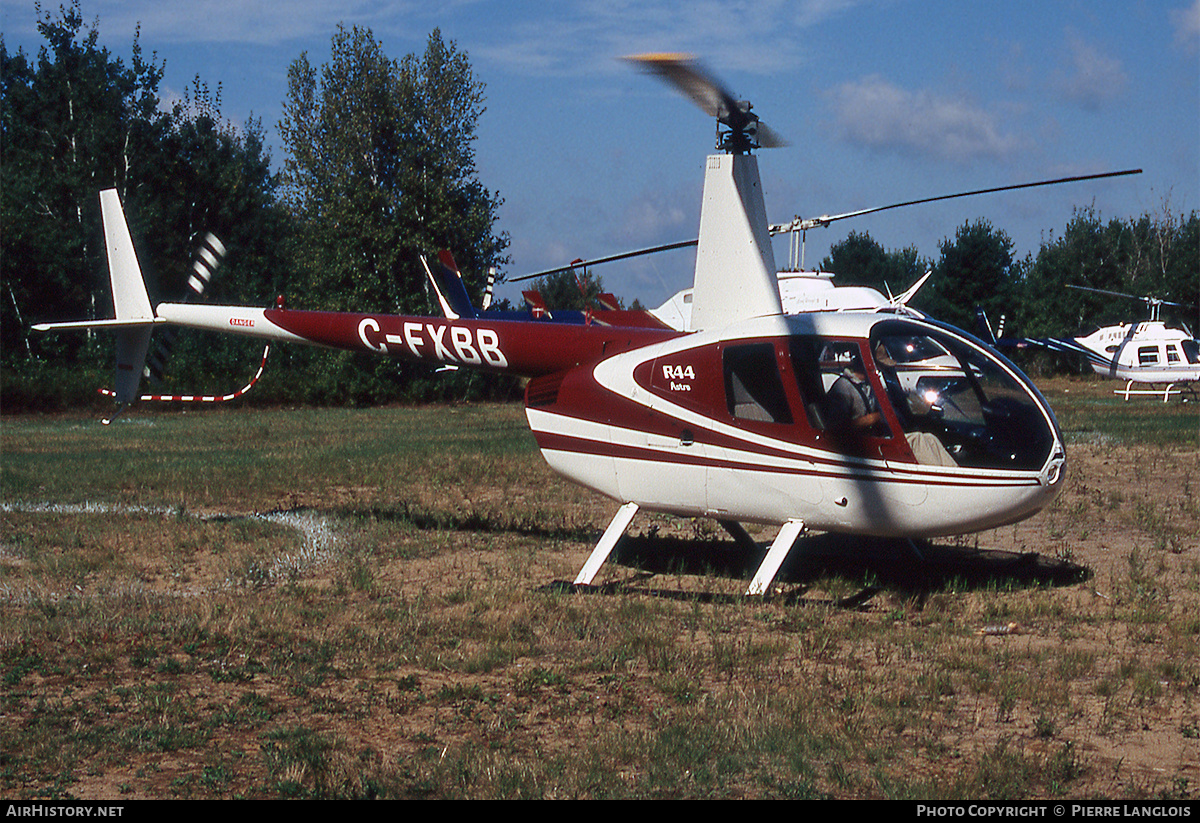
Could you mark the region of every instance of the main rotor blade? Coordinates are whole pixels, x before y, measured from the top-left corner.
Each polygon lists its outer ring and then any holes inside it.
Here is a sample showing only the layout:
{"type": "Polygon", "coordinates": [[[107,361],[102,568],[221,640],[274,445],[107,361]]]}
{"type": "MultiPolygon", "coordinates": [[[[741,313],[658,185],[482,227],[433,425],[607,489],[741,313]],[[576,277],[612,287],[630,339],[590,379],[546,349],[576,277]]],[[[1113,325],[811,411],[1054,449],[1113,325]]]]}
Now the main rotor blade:
{"type": "Polygon", "coordinates": [[[518,282],[570,270],[649,254],[697,245],[699,240],[687,240],[618,254],[585,261],[580,260],[568,265],[555,268],[513,278],[507,278],[507,282],[518,282]]]}
{"type": "Polygon", "coordinates": [[[778,133],[759,120],[755,127],[756,141],[761,148],[781,148],[789,146],[789,142],[778,133]]]}
{"type": "Polygon", "coordinates": [[[1090,180],[1140,174],[1142,169],[1131,169],[1119,171],[1061,178],[989,188],[919,199],[839,214],[804,219],[796,217],[791,224],[779,224],[771,227],[772,233],[802,230],[827,225],[832,222],[846,218],[865,215],[902,207],[976,195],[1090,180]]]}
{"type": "MultiPolygon", "coordinates": [[[[797,218],[791,224],[773,225],[769,227],[772,234],[824,226],[831,222],[842,219],[901,207],[982,194],[1088,180],[1140,174],[1141,168],[1112,172],[1070,177],[990,188],[920,199],[836,215],[805,219],[797,218]]],[[[507,278],[507,282],[518,282],[570,270],[574,268],[600,264],[697,245],[699,240],[687,240],[583,261],[514,278],[507,278]]],[[[1107,292],[1116,296],[1134,297],[1113,292],[1107,292]]],[[[1079,289],[1101,291],[1084,287],[1072,286],[1079,289]]],[[[1172,302],[1163,305],[1180,305],[1172,302]]]]}
{"type": "Polygon", "coordinates": [[[694,56],[680,53],[650,53],[629,56],[624,59],[637,65],[643,69],[660,77],[688,97],[710,116],[716,118],[726,117],[739,108],[734,97],[712,78],[694,56]]]}
{"type": "Polygon", "coordinates": [[[766,148],[786,146],[786,142],[776,133],[762,124],[748,102],[739,100],[708,72],[699,60],[692,55],[679,53],[649,53],[629,56],[626,60],[659,77],[677,89],[699,106],[704,112],[735,132],[740,133],[748,131],[751,124],[755,124],[758,146],[766,148]]]}
{"type": "Polygon", "coordinates": [[[1184,304],[1162,300],[1148,296],[1140,297],[1134,295],[1090,287],[1067,284],[1068,288],[1111,296],[1114,296],[1143,301],[1149,304],[1154,304],[1177,307],[1185,307],[1184,304]]]}

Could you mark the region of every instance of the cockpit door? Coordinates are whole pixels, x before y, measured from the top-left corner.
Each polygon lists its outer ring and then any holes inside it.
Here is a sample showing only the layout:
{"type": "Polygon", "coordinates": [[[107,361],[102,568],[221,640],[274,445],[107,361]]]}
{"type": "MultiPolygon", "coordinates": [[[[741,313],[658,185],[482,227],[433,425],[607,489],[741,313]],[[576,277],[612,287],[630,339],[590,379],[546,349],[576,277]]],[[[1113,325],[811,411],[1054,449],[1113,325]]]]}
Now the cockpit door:
{"type": "Polygon", "coordinates": [[[826,499],[848,509],[855,505],[882,513],[893,505],[918,506],[927,498],[927,487],[898,474],[894,468],[900,463],[911,467],[912,458],[904,441],[896,436],[897,419],[882,377],[862,340],[799,335],[790,339],[790,356],[808,423],[816,433],[815,442],[829,453],[833,468],[824,479],[826,499]]]}

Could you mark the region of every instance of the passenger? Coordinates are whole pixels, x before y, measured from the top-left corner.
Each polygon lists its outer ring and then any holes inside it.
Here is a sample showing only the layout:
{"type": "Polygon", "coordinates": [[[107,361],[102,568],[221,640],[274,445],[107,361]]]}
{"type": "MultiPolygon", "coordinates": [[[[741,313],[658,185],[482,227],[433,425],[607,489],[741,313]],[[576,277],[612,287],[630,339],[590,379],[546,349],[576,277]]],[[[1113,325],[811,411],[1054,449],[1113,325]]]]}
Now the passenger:
{"type": "Polygon", "coordinates": [[[902,386],[897,371],[897,361],[893,358],[884,342],[880,340],[874,351],[875,360],[880,369],[885,386],[892,400],[893,407],[901,417],[902,424],[906,429],[911,428],[904,415],[918,417],[928,415],[931,410],[931,404],[915,390],[905,390],[902,386]]]}
{"type": "Polygon", "coordinates": [[[861,356],[855,351],[851,356],[851,361],[829,389],[828,396],[833,419],[839,423],[836,427],[862,433],[873,433],[885,425],[877,400],[867,379],[861,356]]]}

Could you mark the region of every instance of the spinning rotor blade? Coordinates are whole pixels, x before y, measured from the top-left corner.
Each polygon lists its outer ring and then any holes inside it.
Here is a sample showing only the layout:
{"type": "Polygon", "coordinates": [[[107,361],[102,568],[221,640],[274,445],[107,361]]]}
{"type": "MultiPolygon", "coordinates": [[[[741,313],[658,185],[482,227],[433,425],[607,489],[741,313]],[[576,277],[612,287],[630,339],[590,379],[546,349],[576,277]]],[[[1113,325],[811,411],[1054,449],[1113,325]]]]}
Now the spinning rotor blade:
{"type": "Polygon", "coordinates": [[[755,128],[756,139],[759,146],[763,148],[774,148],[785,147],[789,145],[788,141],[776,132],[768,127],[765,123],[758,121],[755,128]]]}
{"type": "Polygon", "coordinates": [[[751,111],[751,104],[746,101],[739,101],[711,76],[693,55],[674,53],[652,53],[630,56],[625,59],[656,75],[688,97],[706,113],[731,130],[732,134],[725,142],[733,151],[757,147],[770,148],[788,145],[784,139],[765,125],[751,111]],[[742,143],[748,136],[750,145],[742,143]]]}
{"type": "MultiPolygon", "coordinates": [[[[772,235],[790,232],[806,231],[811,228],[825,227],[834,221],[908,206],[976,195],[1090,180],[1140,174],[1142,169],[1132,169],[1119,171],[1062,178],[996,187],[925,198],[833,215],[825,215],[815,218],[796,218],[789,224],[775,224],[768,229],[772,235]]],[[[584,261],[515,278],[509,278],[508,283],[532,279],[569,270],[575,267],[583,267],[697,245],[697,239],[662,245],[584,261]]],[[[1076,286],[1071,287],[1136,299],[1151,300],[1128,295],[1076,286]]],[[[1180,306],[1180,304],[1159,301],[1163,305],[1180,306]]],[[[639,60],[643,58],[627,58],[631,60],[639,60]]]]}
{"type": "Polygon", "coordinates": [[[652,53],[626,57],[625,59],[658,76],[676,88],[691,99],[708,115],[715,118],[727,117],[737,106],[735,99],[707,74],[699,62],[691,55],[675,53],[652,53]]]}
{"type": "Polygon", "coordinates": [[[824,215],[814,218],[794,218],[791,224],[777,224],[770,227],[771,234],[802,231],[812,228],[828,226],[832,222],[846,218],[860,216],[902,207],[976,195],[1097,179],[1140,174],[1142,169],[1132,169],[1120,171],[1070,177],[1003,186],[925,198],[865,209],[834,215],[824,215]]]}
{"type": "MultiPolygon", "coordinates": [[[[206,288],[219,268],[226,253],[226,248],[216,235],[209,232],[204,238],[197,252],[193,267],[193,272],[187,280],[188,293],[183,296],[182,302],[186,303],[193,295],[198,299],[202,299],[206,288]]],[[[168,329],[160,337],[156,348],[148,357],[142,374],[156,384],[162,381],[167,360],[172,353],[175,339],[174,329],[168,329]]]]}

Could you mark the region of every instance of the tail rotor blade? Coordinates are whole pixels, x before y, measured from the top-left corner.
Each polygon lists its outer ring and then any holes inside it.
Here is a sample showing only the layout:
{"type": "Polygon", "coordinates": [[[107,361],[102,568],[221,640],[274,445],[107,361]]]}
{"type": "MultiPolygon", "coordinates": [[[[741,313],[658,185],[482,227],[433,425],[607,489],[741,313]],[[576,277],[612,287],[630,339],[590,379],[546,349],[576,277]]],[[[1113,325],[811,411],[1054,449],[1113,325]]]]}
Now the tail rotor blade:
{"type": "MultiPolygon", "coordinates": [[[[201,299],[223,261],[226,254],[226,248],[219,238],[210,232],[203,238],[187,282],[188,290],[180,301],[186,303],[193,297],[201,299]]],[[[169,327],[159,338],[143,370],[143,375],[156,384],[161,384],[165,372],[165,367],[175,343],[175,330],[169,327]]]]}
{"type": "Polygon", "coordinates": [[[197,254],[198,259],[193,264],[193,275],[189,277],[188,286],[192,293],[201,298],[205,290],[222,261],[227,250],[215,234],[209,233],[205,237],[197,254]]]}

